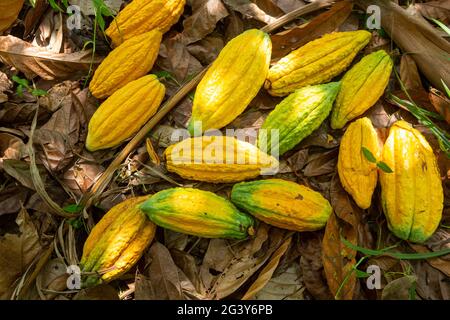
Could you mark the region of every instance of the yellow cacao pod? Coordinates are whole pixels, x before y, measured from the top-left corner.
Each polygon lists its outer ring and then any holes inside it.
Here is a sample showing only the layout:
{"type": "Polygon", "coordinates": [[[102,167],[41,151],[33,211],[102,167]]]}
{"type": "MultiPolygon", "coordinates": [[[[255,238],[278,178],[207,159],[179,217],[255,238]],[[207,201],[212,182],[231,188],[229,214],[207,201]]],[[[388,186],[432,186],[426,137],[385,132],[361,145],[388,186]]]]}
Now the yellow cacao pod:
{"type": "Polygon", "coordinates": [[[231,202],[211,192],[189,188],[173,188],[158,192],[142,204],[141,208],[154,223],[164,228],[183,233],[206,238],[220,238],[243,239],[254,233],[252,217],[239,211],[231,202]]]}
{"type": "Polygon", "coordinates": [[[152,241],[155,235],[156,227],[139,208],[140,204],[149,198],[147,195],[143,197],[136,197],[128,199],[110,209],[95,226],[89,235],[83,247],[83,253],[80,264],[82,272],[91,273],[95,272],[99,274],[88,275],[83,281],[86,287],[104,282],[108,282],[117,278],[129,271],[141,257],[144,251],[152,241]]]}
{"type": "Polygon", "coordinates": [[[176,173],[186,179],[216,183],[225,183],[241,181],[254,178],[262,174],[269,174],[278,168],[278,161],[273,157],[261,151],[255,146],[251,144],[237,139],[233,137],[219,136],[205,136],[201,137],[190,138],[168,147],[165,152],[167,170],[176,173]]]}
{"type": "Polygon", "coordinates": [[[94,151],[114,147],[135,134],[155,113],[163,100],[165,93],[165,89],[164,85],[160,83],[155,75],[148,75],[131,82],[118,90],[101,105],[94,114],[89,123],[86,146],[89,151],[94,151]]]}
{"type": "Polygon", "coordinates": [[[253,29],[245,32],[233,39],[226,45],[199,84],[195,93],[193,104],[192,116],[188,125],[188,129],[191,135],[199,135],[209,129],[220,129],[229,124],[244,111],[262,87],[269,69],[272,45],[269,35],[259,30],[253,29]]]}
{"type": "Polygon", "coordinates": [[[371,34],[363,30],[357,31],[339,32],[327,34],[320,38],[310,42],[281,59],[274,65],[270,68],[265,87],[272,96],[284,96],[298,89],[309,85],[313,85],[325,83],[341,73],[349,66],[356,55],[363,47],[367,45],[371,38],[371,34]]]}
{"type": "Polygon", "coordinates": [[[147,74],[152,68],[157,58],[162,37],[162,33],[158,30],[153,30],[125,41],[121,46],[113,50],[103,61],[97,69],[89,86],[90,90],[95,97],[101,99],[106,98],[130,82],[139,78],[147,74]]]}
{"type": "Polygon", "coordinates": [[[170,29],[179,19],[183,12],[186,0],[134,0],[119,12],[115,19],[110,25],[105,32],[111,39],[114,46],[118,46],[128,39],[155,29],[160,30],[163,34],[170,29]]]}
{"type": "Polygon", "coordinates": [[[370,151],[377,161],[381,159],[381,151],[382,147],[378,138],[377,133],[369,118],[361,118],[351,123],[348,127],[342,138],[340,145],[337,168],[340,180],[344,188],[353,198],[358,206],[363,209],[370,208],[372,196],[378,180],[378,175],[376,163],[371,162],[364,156],[363,147],[370,151]]]}
{"type": "Polygon", "coordinates": [[[332,112],[331,121],[331,128],[336,129],[343,128],[347,122],[361,115],[376,103],[383,93],[389,81],[390,75],[392,71],[393,63],[389,55],[383,50],[379,50],[366,56],[345,74],[341,82],[341,89],[336,99],[335,107],[332,112]]]}
{"type": "Polygon", "coordinates": [[[278,148],[278,153],[282,155],[293,148],[305,138],[317,129],[328,116],[331,111],[334,101],[339,91],[340,86],[340,82],[331,82],[326,84],[305,87],[295,91],[278,104],[265,120],[258,135],[258,147],[262,150],[273,154],[278,148]]]}
{"type": "Polygon", "coordinates": [[[24,0],[3,0],[1,1],[0,2],[0,33],[2,33],[10,27],[16,20],[23,6],[24,2],[24,0]]]}
{"type": "Polygon", "coordinates": [[[436,159],[432,149],[422,134],[405,121],[397,121],[390,129],[389,135],[383,148],[382,159],[394,172],[389,174],[380,170],[382,206],[387,219],[389,229],[399,238],[419,243],[426,241],[436,230],[441,220],[443,208],[443,189],[436,159]]]}
{"type": "Polygon", "coordinates": [[[249,182],[243,182],[235,185],[232,190],[231,196],[231,200],[237,207],[246,211],[258,219],[266,223],[277,227],[294,231],[312,231],[320,229],[324,227],[332,211],[330,203],[319,193],[307,187],[293,182],[280,179],[269,179],[249,182]]]}

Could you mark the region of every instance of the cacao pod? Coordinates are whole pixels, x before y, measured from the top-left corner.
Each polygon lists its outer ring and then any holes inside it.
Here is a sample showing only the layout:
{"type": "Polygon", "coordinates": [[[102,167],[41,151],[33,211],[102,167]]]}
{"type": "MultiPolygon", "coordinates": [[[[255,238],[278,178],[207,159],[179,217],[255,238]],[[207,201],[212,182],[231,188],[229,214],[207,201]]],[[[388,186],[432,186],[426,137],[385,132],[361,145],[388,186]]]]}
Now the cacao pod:
{"type": "Polygon", "coordinates": [[[272,46],[269,35],[259,30],[253,29],[244,32],[229,42],[220,53],[197,87],[193,103],[192,116],[188,125],[188,129],[191,135],[199,135],[209,129],[220,129],[230,123],[244,111],[262,87],[269,70],[272,46]]]}
{"type": "Polygon", "coordinates": [[[90,90],[95,97],[101,99],[105,98],[111,95],[116,91],[132,81],[140,78],[145,75],[151,70],[158,55],[160,45],[162,37],[162,33],[158,30],[153,30],[125,41],[121,46],[113,50],[103,61],[97,69],[89,86],[90,90]]]}
{"type": "Polygon", "coordinates": [[[154,237],[156,229],[156,225],[149,221],[146,216],[139,208],[140,204],[150,197],[147,196],[130,198],[110,209],[94,227],[88,237],[83,248],[83,253],[80,264],[82,272],[99,274],[89,275],[83,280],[86,287],[104,282],[108,282],[117,278],[129,271],[140,258],[147,247],[152,241],[154,237]]]}
{"type": "Polygon", "coordinates": [[[165,89],[164,85],[160,83],[155,75],[148,75],[131,82],[118,90],[99,107],[90,120],[88,128],[88,135],[86,141],[86,146],[89,151],[94,151],[114,147],[132,136],[154,115],[161,103],[165,94],[165,89]]]}
{"type": "Polygon", "coordinates": [[[295,147],[301,141],[319,127],[328,116],[331,111],[333,103],[338,93],[340,86],[340,82],[330,82],[332,83],[305,87],[297,90],[282,101],[268,116],[264,122],[259,132],[258,139],[258,147],[262,150],[273,154],[277,148],[280,155],[281,155],[295,147]]]}
{"type": "Polygon", "coordinates": [[[161,191],[155,194],[141,205],[141,208],[154,223],[164,228],[178,232],[206,238],[220,238],[243,239],[253,234],[253,221],[252,217],[244,213],[239,212],[233,204],[227,200],[211,192],[189,188],[173,188],[161,191]]]}
{"type": "Polygon", "coordinates": [[[160,30],[163,34],[170,29],[179,19],[183,12],[186,0],[134,0],[118,13],[115,19],[110,25],[105,32],[111,39],[114,46],[118,46],[128,39],[155,29],[160,30]]]}
{"type": "Polygon", "coordinates": [[[341,89],[336,99],[335,107],[333,109],[331,117],[331,125],[333,129],[340,129],[344,127],[347,122],[361,115],[376,103],[383,93],[388,84],[393,65],[391,58],[384,50],[379,50],[366,56],[345,74],[341,82],[341,89]]]}
{"type": "Polygon", "coordinates": [[[24,0],[2,0],[0,3],[0,34],[7,30],[16,20],[23,6],[24,2],[24,0]]]}
{"type": "Polygon", "coordinates": [[[443,208],[443,189],[436,159],[432,149],[422,134],[406,122],[401,120],[394,123],[390,129],[389,134],[382,151],[382,159],[394,172],[388,173],[380,170],[382,206],[387,219],[389,229],[399,238],[419,243],[426,241],[436,230],[441,220],[443,208]]]}
{"type": "Polygon", "coordinates": [[[276,170],[279,164],[277,160],[261,151],[255,146],[251,144],[237,139],[233,137],[221,136],[203,136],[201,137],[190,138],[168,147],[165,152],[167,170],[176,173],[186,179],[217,183],[224,183],[241,181],[254,178],[262,174],[269,174],[272,170],[276,170]]]}
{"type": "Polygon", "coordinates": [[[238,207],[246,211],[258,219],[266,223],[277,227],[294,231],[312,231],[320,229],[324,227],[332,211],[330,203],[319,193],[307,187],[293,182],[280,179],[270,179],[266,180],[239,183],[233,186],[231,196],[231,201],[238,207]]]}
{"type": "Polygon", "coordinates": [[[363,147],[369,150],[378,162],[381,157],[381,151],[382,147],[379,141],[377,133],[369,118],[362,118],[353,122],[349,125],[342,138],[339,151],[337,168],[341,183],[344,188],[353,198],[358,206],[363,209],[370,208],[372,196],[377,183],[378,175],[376,163],[370,162],[363,154],[363,147]]]}
{"type": "Polygon", "coordinates": [[[371,34],[363,29],[358,31],[339,32],[327,34],[320,38],[312,41],[301,47],[280,60],[270,68],[265,87],[272,96],[284,96],[300,88],[310,85],[325,83],[341,73],[349,66],[356,55],[370,40],[371,34]]]}

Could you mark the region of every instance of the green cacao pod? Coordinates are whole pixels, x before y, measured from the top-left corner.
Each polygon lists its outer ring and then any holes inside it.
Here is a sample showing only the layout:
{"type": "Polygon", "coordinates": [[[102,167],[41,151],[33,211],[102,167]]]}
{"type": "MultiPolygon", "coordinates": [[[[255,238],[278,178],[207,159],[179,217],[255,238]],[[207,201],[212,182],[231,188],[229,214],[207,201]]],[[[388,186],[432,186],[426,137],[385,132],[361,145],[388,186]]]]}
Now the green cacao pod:
{"type": "Polygon", "coordinates": [[[365,209],[370,208],[372,196],[378,180],[378,175],[376,163],[370,162],[363,154],[363,147],[367,149],[373,154],[377,161],[381,159],[381,151],[382,147],[378,138],[377,133],[369,118],[362,118],[353,122],[349,125],[342,138],[339,151],[337,168],[341,183],[344,188],[353,198],[360,208],[365,209]]]}
{"type": "Polygon", "coordinates": [[[273,154],[277,147],[280,155],[290,150],[320,126],[323,121],[327,118],[332,108],[333,103],[339,90],[340,86],[340,82],[333,82],[331,83],[306,87],[297,90],[282,101],[268,116],[262,126],[258,136],[258,147],[262,150],[273,154]]]}
{"type": "Polygon", "coordinates": [[[341,82],[341,89],[336,99],[335,107],[333,109],[331,119],[331,125],[333,129],[339,129],[344,127],[347,122],[361,115],[376,103],[383,93],[388,84],[391,72],[393,67],[393,63],[389,55],[383,50],[379,50],[366,56],[344,75],[341,82]]]}
{"type": "Polygon", "coordinates": [[[253,220],[251,216],[241,212],[229,201],[211,192],[188,188],[174,188],[161,191],[157,193],[141,205],[141,208],[154,223],[164,228],[178,232],[201,237],[210,238],[222,238],[243,239],[253,234],[253,220]]]}
{"type": "Polygon", "coordinates": [[[188,129],[191,135],[199,135],[209,129],[220,129],[230,123],[243,112],[262,87],[269,70],[272,46],[269,35],[259,30],[253,29],[245,32],[233,39],[226,45],[198,85],[193,102],[192,116],[188,125],[188,129]]]}
{"type": "Polygon", "coordinates": [[[388,222],[389,229],[399,238],[419,243],[426,241],[436,230],[441,220],[443,208],[443,189],[436,158],[432,149],[422,134],[405,121],[397,121],[390,129],[389,135],[383,147],[382,159],[394,172],[389,174],[380,170],[382,206],[388,222]]]}
{"type": "Polygon", "coordinates": [[[81,271],[85,273],[98,273],[89,275],[83,280],[85,286],[89,286],[105,282],[109,282],[119,277],[129,271],[140,258],[144,251],[153,240],[156,229],[156,225],[149,221],[143,212],[139,209],[139,205],[150,197],[147,196],[143,197],[136,197],[128,199],[117,205],[107,212],[91,231],[83,247],[83,253],[80,264],[81,271]]]}
{"type": "Polygon", "coordinates": [[[186,0],[133,0],[122,10],[118,14],[114,20],[109,26],[105,32],[111,39],[114,46],[119,46],[125,41],[139,35],[156,29],[164,33],[170,29],[179,19],[183,12],[186,0]]]}
{"type": "Polygon", "coordinates": [[[268,224],[281,228],[300,232],[305,231],[312,231],[320,229],[324,227],[332,211],[330,203],[319,193],[314,191],[307,187],[293,182],[280,179],[270,179],[255,181],[238,183],[232,188],[231,199],[235,205],[268,224]]]}
{"type": "Polygon", "coordinates": [[[102,99],[107,97],[130,82],[146,75],[151,70],[158,55],[159,50],[162,37],[162,33],[158,30],[154,30],[132,38],[126,41],[119,47],[113,50],[102,62],[95,72],[89,87],[93,95],[97,98],[102,99]]]}
{"type": "Polygon", "coordinates": [[[165,89],[164,85],[160,83],[155,75],[148,75],[131,82],[118,90],[101,105],[94,114],[89,123],[86,144],[86,148],[90,151],[94,151],[114,147],[131,137],[155,114],[163,99],[165,94],[165,89]]]}
{"type": "Polygon", "coordinates": [[[272,170],[276,170],[279,165],[277,159],[262,152],[255,146],[251,144],[237,139],[233,137],[221,136],[203,136],[184,140],[167,148],[165,152],[167,170],[176,173],[186,179],[202,181],[214,183],[225,183],[241,181],[254,178],[262,174],[268,174],[272,170]]]}
{"type": "Polygon", "coordinates": [[[274,65],[270,68],[265,87],[271,95],[278,96],[285,96],[297,89],[310,85],[314,85],[328,82],[347,68],[360,50],[367,45],[371,38],[371,34],[363,30],[357,31],[339,32],[327,34],[320,38],[310,42],[281,59],[274,65]]]}

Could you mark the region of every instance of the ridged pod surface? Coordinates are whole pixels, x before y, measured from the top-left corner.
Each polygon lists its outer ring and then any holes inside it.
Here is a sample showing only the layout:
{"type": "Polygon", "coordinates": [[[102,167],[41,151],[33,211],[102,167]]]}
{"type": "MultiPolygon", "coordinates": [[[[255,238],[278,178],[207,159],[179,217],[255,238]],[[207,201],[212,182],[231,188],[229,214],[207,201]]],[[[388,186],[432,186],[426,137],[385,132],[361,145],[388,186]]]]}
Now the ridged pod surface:
{"type": "Polygon", "coordinates": [[[270,64],[271,52],[272,47],[269,35],[259,30],[251,29],[234,38],[226,45],[198,85],[194,98],[192,116],[189,123],[188,128],[191,135],[199,135],[209,129],[220,129],[230,123],[245,110],[261,88],[267,76],[270,64]]]}
{"type": "Polygon", "coordinates": [[[360,208],[365,209],[370,208],[373,193],[378,181],[378,173],[376,164],[369,161],[363,154],[362,147],[368,149],[375,157],[379,161],[381,157],[381,152],[382,148],[376,131],[369,118],[362,118],[353,122],[349,125],[342,138],[340,145],[337,168],[340,180],[344,188],[353,198],[360,208]]]}
{"type": "Polygon", "coordinates": [[[97,98],[102,99],[107,97],[130,82],[135,80],[147,74],[152,68],[158,55],[162,37],[162,33],[158,30],[153,30],[125,41],[121,46],[113,50],[102,62],[95,72],[89,87],[93,95],[97,98]]]}
{"type": "Polygon", "coordinates": [[[145,250],[154,238],[156,227],[139,208],[140,204],[149,198],[148,196],[131,198],[124,201],[110,209],[94,227],[85,242],[80,265],[82,272],[98,272],[98,275],[88,275],[84,280],[85,286],[95,285],[104,282],[108,282],[117,278],[129,271],[140,258],[145,250]]]}
{"type": "Polygon", "coordinates": [[[151,221],[164,228],[191,235],[207,238],[219,238],[244,239],[253,234],[253,220],[251,216],[241,212],[229,201],[211,192],[189,188],[174,188],[161,191],[157,193],[141,205],[141,209],[145,212],[151,221]]]}
{"type": "Polygon", "coordinates": [[[163,34],[170,29],[179,19],[183,12],[186,0],[134,0],[118,13],[115,19],[109,26],[105,32],[111,39],[114,46],[118,46],[128,39],[155,29],[160,30],[163,34]]]}
{"type": "Polygon", "coordinates": [[[401,120],[393,124],[383,148],[382,159],[393,171],[393,173],[386,173],[380,170],[381,193],[383,210],[387,218],[389,229],[399,238],[422,244],[435,232],[441,220],[443,208],[443,189],[436,159],[432,149],[422,134],[406,122],[401,120]]]}
{"type": "Polygon", "coordinates": [[[391,72],[393,67],[393,63],[389,55],[383,50],[379,50],[366,56],[347,72],[342,79],[341,89],[336,99],[335,107],[333,109],[331,119],[331,125],[333,129],[339,129],[344,127],[347,122],[361,115],[376,103],[378,99],[382,96],[385,89],[388,84],[391,72]]]}
{"type": "Polygon", "coordinates": [[[270,179],[248,182],[243,182],[235,185],[232,190],[231,197],[231,201],[238,207],[246,211],[258,219],[268,224],[281,228],[300,232],[305,231],[312,231],[320,229],[324,227],[332,211],[330,203],[319,193],[305,186],[290,181],[279,179],[270,179]]]}
{"type": "Polygon", "coordinates": [[[24,2],[24,0],[3,0],[1,1],[0,2],[0,34],[2,33],[10,27],[16,20],[23,6],[24,2]]]}
{"type": "Polygon", "coordinates": [[[349,66],[356,55],[370,41],[371,35],[368,31],[360,30],[358,31],[338,32],[324,35],[323,37],[310,42],[281,59],[274,65],[270,68],[265,87],[272,96],[285,96],[297,89],[310,85],[325,83],[341,73],[349,66]]]}
{"type": "Polygon", "coordinates": [[[282,101],[267,117],[262,126],[258,136],[258,147],[262,150],[271,153],[278,147],[278,152],[281,155],[295,147],[301,141],[319,127],[323,121],[327,118],[332,109],[333,103],[338,93],[340,86],[340,82],[330,82],[332,83],[305,87],[297,90],[282,101]],[[278,144],[277,141],[276,134],[278,134],[278,144]]]}
{"type": "Polygon", "coordinates": [[[155,75],[148,75],[129,83],[117,91],[104,102],[100,106],[94,114],[89,123],[86,144],[86,148],[90,151],[94,151],[114,147],[135,134],[155,113],[163,100],[165,93],[165,89],[164,85],[160,83],[155,75]]]}
{"type": "Polygon", "coordinates": [[[190,138],[168,147],[165,152],[167,170],[176,173],[186,179],[217,183],[223,183],[236,182],[254,178],[264,173],[267,173],[272,170],[276,170],[279,164],[275,158],[261,151],[255,146],[251,144],[237,139],[233,137],[219,136],[203,136],[201,137],[190,138]]]}

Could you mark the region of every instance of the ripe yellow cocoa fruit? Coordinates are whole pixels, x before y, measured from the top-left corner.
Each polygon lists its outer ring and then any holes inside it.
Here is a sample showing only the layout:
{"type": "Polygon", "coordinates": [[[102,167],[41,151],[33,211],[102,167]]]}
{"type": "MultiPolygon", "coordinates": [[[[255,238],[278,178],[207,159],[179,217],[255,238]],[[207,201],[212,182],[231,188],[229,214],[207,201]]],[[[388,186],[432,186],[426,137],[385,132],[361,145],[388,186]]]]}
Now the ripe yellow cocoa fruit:
{"type": "Polygon", "coordinates": [[[86,275],[83,280],[85,286],[89,286],[105,282],[109,282],[119,277],[129,271],[140,258],[145,250],[152,241],[154,237],[156,229],[156,225],[149,220],[144,213],[140,210],[139,205],[149,198],[148,195],[143,197],[136,197],[128,199],[115,206],[105,214],[101,220],[95,225],[84,244],[83,253],[80,264],[81,271],[85,273],[98,273],[86,275]]]}
{"type": "Polygon", "coordinates": [[[376,187],[378,179],[378,173],[376,163],[371,162],[364,156],[363,147],[370,151],[377,161],[380,161],[382,147],[376,131],[369,118],[362,118],[353,122],[349,125],[342,138],[340,145],[337,168],[340,180],[344,188],[353,198],[358,206],[363,209],[370,208],[373,193],[376,187]]]}
{"type": "Polygon", "coordinates": [[[154,115],[163,100],[165,93],[165,89],[164,85],[160,83],[155,75],[148,75],[136,80],[132,81],[117,91],[104,102],[100,106],[94,114],[89,123],[86,144],[86,148],[90,151],[95,151],[114,147],[131,137],[154,115]]]}
{"type": "Polygon", "coordinates": [[[188,125],[188,129],[191,135],[200,135],[205,131],[211,129],[220,129],[229,124],[244,111],[262,87],[269,70],[272,46],[269,35],[259,30],[253,29],[244,32],[230,41],[224,48],[198,85],[193,102],[192,116],[188,125]]]}
{"type": "Polygon", "coordinates": [[[24,0],[3,0],[1,1],[0,2],[0,34],[2,33],[10,27],[16,20],[23,6],[24,2],[24,0]]]}
{"type": "Polygon", "coordinates": [[[237,139],[233,137],[219,136],[204,136],[200,137],[190,138],[168,147],[165,152],[167,170],[176,173],[186,179],[217,183],[225,183],[241,181],[254,178],[262,174],[268,174],[277,170],[279,164],[275,158],[261,151],[255,146],[251,144],[237,139]]]}
{"type": "Polygon", "coordinates": [[[95,72],[89,87],[93,95],[97,98],[102,99],[109,96],[130,82],[139,78],[147,74],[152,68],[157,58],[162,37],[162,33],[158,30],[154,30],[134,37],[126,41],[119,47],[115,49],[104,59],[95,72]]]}
{"type": "Polygon", "coordinates": [[[436,158],[431,147],[422,134],[406,122],[401,120],[393,124],[383,148],[382,159],[394,172],[389,174],[380,170],[380,175],[382,206],[387,219],[389,229],[399,238],[422,244],[435,232],[441,220],[444,200],[442,184],[436,158]]]}
{"type": "Polygon", "coordinates": [[[254,222],[251,216],[241,212],[229,201],[211,192],[201,190],[192,188],[174,188],[161,191],[155,194],[149,199],[143,203],[140,207],[154,223],[162,227],[175,231],[200,237],[211,238],[245,239],[254,233],[253,226],[254,222]]]}
{"type": "Polygon", "coordinates": [[[322,84],[327,82],[344,71],[351,63],[359,51],[367,45],[371,38],[371,34],[364,30],[339,32],[327,34],[320,38],[310,42],[281,59],[270,68],[265,87],[272,96],[285,96],[297,89],[310,85],[322,84]]]}
{"type": "Polygon", "coordinates": [[[246,211],[258,219],[263,221],[268,224],[284,229],[301,232],[318,230],[324,227],[332,211],[330,203],[319,193],[307,187],[294,182],[280,179],[269,179],[249,182],[244,182],[234,185],[231,195],[232,202],[238,207],[246,211]]]}
{"type": "Polygon", "coordinates": [[[111,39],[114,46],[118,46],[128,39],[155,29],[160,30],[163,34],[170,29],[179,19],[183,12],[186,0],[134,0],[118,13],[114,20],[109,26],[105,32],[111,39]]]}
{"type": "Polygon", "coordinates": [[[347,122],[361,115],[375,104],[379,98],[383,95],[385,89],[388,84],[391,72],[393,67],[393,63],[389,55],[383,50],[379,50],[366,56],[348,71],[342,79],[341,89],[336,99],[335,105],[332,112],[331,119],[331,127],[334,129],[340,129],[344,127],[347,122]]]}

